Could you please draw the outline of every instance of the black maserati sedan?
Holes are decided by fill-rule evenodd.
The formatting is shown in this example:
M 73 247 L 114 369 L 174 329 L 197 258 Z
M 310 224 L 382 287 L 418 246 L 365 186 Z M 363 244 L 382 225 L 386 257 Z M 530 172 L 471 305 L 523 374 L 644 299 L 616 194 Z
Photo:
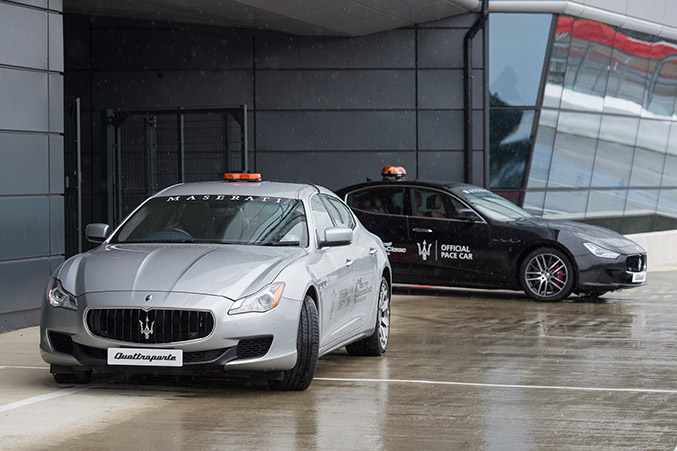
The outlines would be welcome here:
M 338 190 L 337 194 L 350 206 L 364 226 L 383 240 L 393 269 L 393 283 L 418 284 L 493 289 L 523 290 L 529 297 L 539 301 L 561 301 L 573 293 L 586 297 L 597 297 L 610 291 L 646 285 L 647 254 L 642 247 L 618 233 L 604 228 L 581 223 L 537 218 L 509 201 L 481 187 L 454 182 L 406 181 L 403 167 L 390 166 L 383 169 L 383 180 L 361 183 Z

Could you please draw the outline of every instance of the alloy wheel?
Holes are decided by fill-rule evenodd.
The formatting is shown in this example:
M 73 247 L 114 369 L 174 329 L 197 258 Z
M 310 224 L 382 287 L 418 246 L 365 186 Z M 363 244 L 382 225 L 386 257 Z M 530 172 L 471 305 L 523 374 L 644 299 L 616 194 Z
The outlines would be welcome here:
M 569 269 L 563 260 L 556 255 L 551 253 L 542 253 L 534 256 L 528 263 L 525 270 L 525 280 L 529 290 L 538 296 L 546 298 L 550 298 L 558 296 L 566 287 L 570 276 Z
M 379 308 L 378 312 L 379 318 L 378 317 L 379 325 L 379 342 L 382 349 L 386 349 L 388 344 L 390 323 L 390 305 L 389 286 L 387 281 L 384 278 L 381 283 L 379 295 Z

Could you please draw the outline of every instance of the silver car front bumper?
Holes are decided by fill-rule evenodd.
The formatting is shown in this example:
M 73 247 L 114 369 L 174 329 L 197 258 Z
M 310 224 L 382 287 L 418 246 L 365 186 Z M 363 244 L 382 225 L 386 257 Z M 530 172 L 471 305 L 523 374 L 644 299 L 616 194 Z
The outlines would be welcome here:
M 78 367 L 106 367 L 110 370 L 134 370 L 138 367 L 114 366 L 108 365 L 103 353 L 109 348 L 179 349 L 190 358 L 182 366 L 193 371 L 202 367 L 219 367 L 225 371 L 267 372 L 290 370 L 296 363 L 296 340 L 301 302 L 293 299 L 283 298 L 277 307 L 267 312 L 229 315 L 228 311 L 233 302 L 223 297 L 199 294 L 179 293 L 155 293 L 153 305 L 138 305 L 139 292 L 117 292 L 94 293 L 78 297 L 78 311 L 46 306 L 42 309 L 40 350 L 43 360 L 51 365 Z M 147 343 L 141 330 L 149 324 L 134 324 L 136 319 L 125 327 L 140 329 L 142 339 L 136 342 L 120 340 L 99 336 L 90 329 L 87 320 L 88 312 L 96 309 L 140 309 L 144 312 L 155 309 L 210 312 L 213 316 L 213 328 L 206 337 L 191 340 L 153 344 L 152 334 Z M 266 352 L 261 356 L 238 355 L 241 345 L 259 342 L 267 337 L 273 338 Z M 152 367 L 156 373 L 162 367 Z

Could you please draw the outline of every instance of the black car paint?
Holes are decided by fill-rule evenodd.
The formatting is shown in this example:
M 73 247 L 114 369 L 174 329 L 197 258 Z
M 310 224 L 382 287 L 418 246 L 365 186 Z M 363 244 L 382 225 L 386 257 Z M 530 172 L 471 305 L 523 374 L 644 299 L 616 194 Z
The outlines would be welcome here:
M 458 183 L 412 180 L 366 182 L 339 189 L 336 193 L 346 201 L 349 194 L 370 188 L 395 186 L 405 188 L 421 187 L 446 193 L 454 197 L 475 213 L 475 219 L 439 219 L 369 212 L 353 208 L 356 215 L 367 229 L 380 236 L 386 245 L 392 243 L 391 247 L 408 250 L 405 254 L 398 252 L 390 252 L 394 283 L 417 283 L 475 288 L 496 288 L 520 290 L 519 269 L 525 257 L 535 249 L 546 247 L 559 249 L 569 257 L 574 268 L 575 280 L 574 292 L 581 293 L 603 292 L 643 285 L 647 282 L 634 283 L 626 267 L 626 255 L 642 254 L 646 258 L 644 250 L 615 232 L 603 228 L 581 223 L 534 218 L 523 218 L 515 220 L 496 220 L 482 214 L 465 201 L 462 194 L 463 190 L 482 189 L 475 186 Z M 465 230 L 474 247 L 473 262 L 469 267 L 445 268 L 439 265 L 423 265 L 417 245 L 424 237 L 414 229 L 426 229 L 431 227 L 420 227 L 421 223 L 433 224 L 439 222 L 439 229 L 447 229 L 454 224 Z M 612 248 L 622 253 L 615 259 L 603 259 L 596 257 L 582 245 L 585 241 L 591 241 L 601 245 L 616 240 L 618 244 Z M 405 190 L 404 211 L 411 207 L 411 189 Z M 622 238 L 628 244 L 619 247 Z

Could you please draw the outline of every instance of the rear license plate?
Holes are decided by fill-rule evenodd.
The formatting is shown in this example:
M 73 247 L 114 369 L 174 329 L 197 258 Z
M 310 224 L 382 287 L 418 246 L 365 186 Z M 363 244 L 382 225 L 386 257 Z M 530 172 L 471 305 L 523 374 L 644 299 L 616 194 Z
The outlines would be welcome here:
M 638 283 L 645 282 L 646 280 L 646 273 L 644 270 L 643 272 L 635 273 L 633 273 L 632 280 L 633 283 Z
M 107 364 L 112 365 L 143 366 L 176 367 L 183 367 L 183 350 L 150 349 L 136 348 L 108 348 L 107 357 Z

